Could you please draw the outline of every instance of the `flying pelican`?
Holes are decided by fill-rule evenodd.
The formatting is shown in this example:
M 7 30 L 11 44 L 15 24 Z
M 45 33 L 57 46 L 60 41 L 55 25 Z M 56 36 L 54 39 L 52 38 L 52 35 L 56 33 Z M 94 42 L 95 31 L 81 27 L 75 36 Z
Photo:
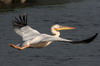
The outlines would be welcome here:
M 33 29 L 29 26 L 27 24 L 27 15 L 19 15 L 19 18 L 16 18 L 15 16 L 15 20 L 12 22 L 14 31 L 19 35 L 21 36 L 24 42 L 25 43 L 21 44 L 23 46 L 20 46 L 20 44 L 15 45 L 13 44 L 9 44 L 11 47 L 16 48 L 20 50 L 24 50 L 23 49 L 31 47 L 36 48 L 42 48 L 47 46 L 51 44 L 52 42 L 57 41 L 65 42 L 76 43 L 88 43 L 94 40 L 98 34 L 97 32 L 94 36 L 93 36 L 87 39 L 79 41 L 75 41 L 67 39 L 62 39 L 64 38 L 58 37 L 60 36 L 60 32 L 58 31 L 63 30 L 68 30 L 75 29 L 75 27 L 61 26 L 57 24 L 52 26 L 51 29 L 51 33 L 52 31 L 53 35 L 43 34 L 34 29 Z

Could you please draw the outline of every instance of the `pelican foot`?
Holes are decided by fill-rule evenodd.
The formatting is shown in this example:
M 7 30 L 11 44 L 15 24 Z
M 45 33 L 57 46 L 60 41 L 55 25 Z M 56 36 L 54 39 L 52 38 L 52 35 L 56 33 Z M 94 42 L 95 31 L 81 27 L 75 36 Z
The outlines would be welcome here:
M 8 45 L 14 48 L 16 48 L 20 50 L 23 50 L 25 48 L 17 46 L 13 44 L 10 44 Z
M 30 46 L 26 46 L 22 47 L 12 44 L 10 44 L 8 45 L 14 48 L 18 48 L 16 49 L 22 50 L 29 47 Z

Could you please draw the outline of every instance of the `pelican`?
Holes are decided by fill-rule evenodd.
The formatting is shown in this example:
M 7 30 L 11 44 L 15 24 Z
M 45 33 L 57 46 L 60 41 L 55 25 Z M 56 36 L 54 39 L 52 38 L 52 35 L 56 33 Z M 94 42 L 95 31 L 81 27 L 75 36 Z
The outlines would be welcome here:
M 22 50 L 26 48 L 32 47 L 35 48 L 42 48 L 47 46 L 51 44 L 52 42 L 57 41 L 63 42 L 76 43 L 88 43 L 94 40 L 98 34 L 97 32 L 94 36 L 93 36 L 87 39 L 79 41 L 77 41 L 66 39 L 59 37 L 60 36 L 60 32 L 58 31 L 63 30 L 68 30 L 75 29 L 75 27 L 61 26 L 57 24 L 52 26 L 51 29 L 51 33 L 52 31 L 53 35 L 43 34 L 34 29 L 32 29 L 29 25 L 28 27 L 27 20 L 27 15 L 25 14 L 23 15 L 19 15 L 19 18 L 16 18 L 16 16 L 12 23 L 13 24 L 13 28 L 16 33 L 21 36 L 24 42 L 21 44 L 13 45 L 15 44 L 9 44 L 9 46 L 10 46 L 17 49 Z

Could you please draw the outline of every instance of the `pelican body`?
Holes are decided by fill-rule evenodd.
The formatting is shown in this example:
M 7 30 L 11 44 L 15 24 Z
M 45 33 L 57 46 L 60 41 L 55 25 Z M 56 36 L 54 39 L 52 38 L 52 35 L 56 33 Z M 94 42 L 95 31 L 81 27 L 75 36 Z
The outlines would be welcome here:
M 90 43 L 88 42 L 94 41 L 92 40 L 96 38 L 95 37 L 99 34 L 97 33 L 92 37 L 88 39 L 80 41 L 75 41 L 67 39 L 65 39 L 58 36 L 60 36 L 60 32 L 58 31 L 63 30 L 68 30 L 75 29 L 75 27 L 61 26 L 57 24 L 52 26 L 51 29 L 51 31 L 53 35 L 43 34 L 34 29 L 33 29 L 29 26 L 27 24 L 27 15 L 19 15 L 19 18 L 16 18 L 15 16 L 15 20 L 12 22 L 14 31 L 19 35 L 21 36 L 24 42 L 23 43 L 21 47 L 18 43 L 18 45 L 10 44 L 9 45 L 14 48 L 16 48 L 20 50 L 24 50 L 23 49 L 31 47 L 36 48 L 42 48 L 47 46 L 51 44 L 52 42 L 57 41 L 65 42 L 76 43 L 80 43 L 85 42 Z

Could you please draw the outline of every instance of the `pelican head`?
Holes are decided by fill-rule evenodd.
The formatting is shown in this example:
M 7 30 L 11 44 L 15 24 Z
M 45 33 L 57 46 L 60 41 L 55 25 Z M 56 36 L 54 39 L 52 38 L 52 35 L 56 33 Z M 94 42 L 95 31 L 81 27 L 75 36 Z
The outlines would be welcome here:
M 60 32 L 58 31 L 63 30 L 68 30 L 75 29 L 75 27 L 62 26 L 61 26 L 57 24 L 55 26 L 54 24 L 51 28 L 51 32 L 54 34 L 56 35 L 54 36 L 60 36 Z

